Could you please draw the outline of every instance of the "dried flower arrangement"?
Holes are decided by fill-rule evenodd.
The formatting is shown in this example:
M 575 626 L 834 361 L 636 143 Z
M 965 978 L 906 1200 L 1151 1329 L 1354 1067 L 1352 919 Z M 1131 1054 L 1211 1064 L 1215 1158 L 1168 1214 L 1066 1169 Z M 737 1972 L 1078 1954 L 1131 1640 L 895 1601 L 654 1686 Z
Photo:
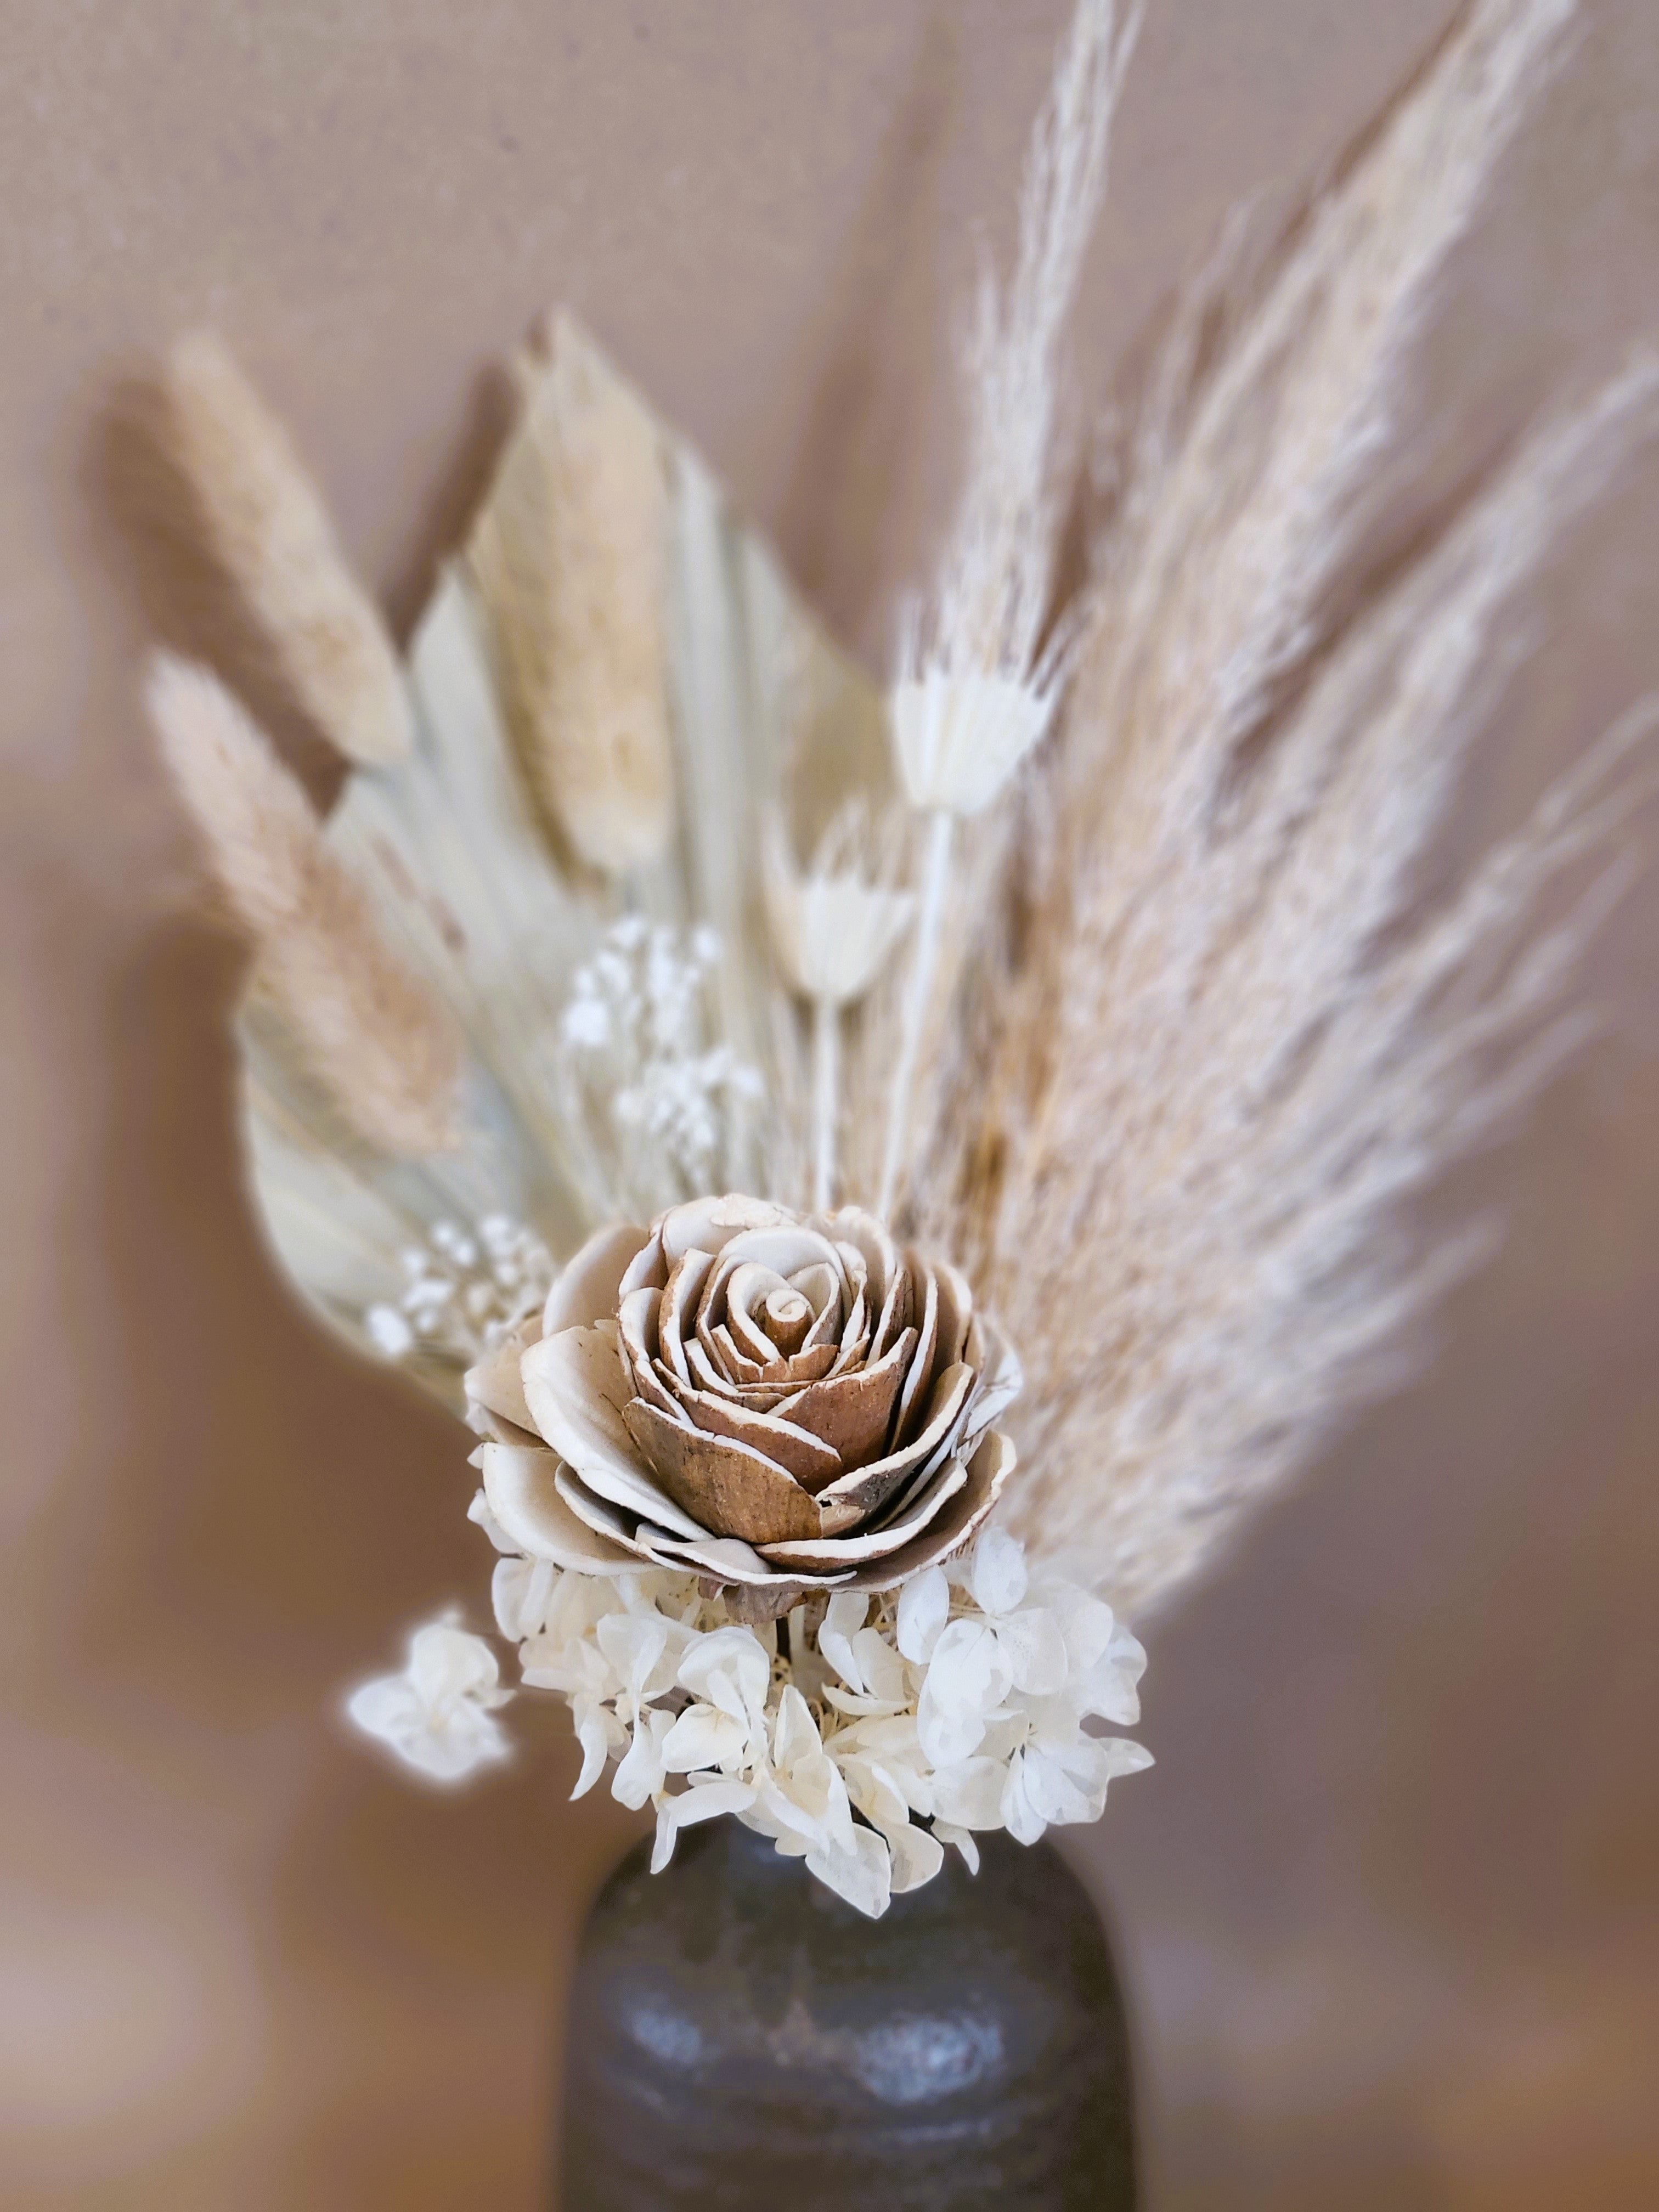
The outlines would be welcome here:
M 568 317 L 518 367 L 521 418 L 485 506 L 399 662 L 283 434 L 213 340 L 181 346 L 167 382 L 178 448 L 214 550 L 270 639 L 277 667 L 352 771 L 325 820 L 215 677 L 162 659 L 147 687 L 159 743 L 252 963 L 238 1020 L 252 1183 L 276 1253 L 328 1324 L 443 1396 L 475 1432 L 473 1519 L 495 1548 L 494 1617 L 525 1688 L 568 1701 L 590 1786 L 657 1812 L 659 1865 L 684 1825 L 731 1812 L 872 1915 L 985 1832 L 1091 1820 L 1146 1750 L 1097 1727 L 1136 1720 L 1140 1625 L 1368 1388 L 1389 1340 L 1474 1255 L 1467 1239 L 1413 1255 L 1389 1229 L 1396 1205 L 1533 1085 L 1581 1033 L 1560 988 L 1619 879 L 1604 866 L 1564 923 L 1529 925 L 1541 889 L 1601 847 L 1633 802 L 1652 705 L 1637 706 L 1445 901 L 1420 915 L 1413 886 L 1506 650 L 1498 617 L 1659 412 L 1659 360 L 1634 356 L 1588 402 L 1540 422 L 1365 596 L 1346 592 L 1413 334 L 1528 98 L 1562 52 L 1571 0 L 1474 0 L 1425 70 L 1271 252 L 1252 256 L 1237 227 L 1172 319 L 1076 595 L 1056 606 L 1058 350 L 1104 180 L 1110 121 L 1140 16 L 1082 0 L 1029 154 L 1012 283 L 983 287 L 967 359 L 964 486 L 930 595 L 911 612 L 887 700 L 823 635 L 708 476 Z M 358 1689 L 351 1716 L 428 1777 L 453 1781 L 507 1753 L 495 1650 L 448 1616 L 416 1632 L 405 1670 Z

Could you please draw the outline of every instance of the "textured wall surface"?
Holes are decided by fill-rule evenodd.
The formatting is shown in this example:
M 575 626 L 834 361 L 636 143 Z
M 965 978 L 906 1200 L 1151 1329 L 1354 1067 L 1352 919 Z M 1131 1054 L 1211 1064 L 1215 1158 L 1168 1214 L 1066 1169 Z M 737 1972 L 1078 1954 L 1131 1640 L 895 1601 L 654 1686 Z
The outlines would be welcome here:
M 135 547 L 119 422 L 122 381 L 179 326 L 211 319 L 298 429 L 359 562 L 406 626 L 489 460 L 502 416 L 491 364 L 560 296 L 708 453 L 846 637 L 878 665 L 951 483 L 951 333 L 981 237 L 1006 247 L 1019 154 L 1064 12 L 1057 0 L 470 0 L 12 1 L 0 58 L 0 729 L 3 763 L 5 1481 L 0 1492 L 0 2158 L 9 2205 L 49 2208 L 530 2207 L 543 2186 L 563 1989 L 580 1914 L 629 1826 L 607 1802 L 562 1802 L 575 1766 L 562 1723 L 511 1775 L 453 1801 L 414 1794 L 338 1735 L 337 1688 L 479 1568 L 453 1431 L 387 1378 L 349 1367 L 291 1308 L 259 1254 L 239 1190 L 222 1021 L 235 963 L 177 908 L 182 838 L 139 738 L 132 670 L 153 626 L 190 634 L 161 558 Z M 1446 1309 L 1415 1372 L 1155 1635 L 1146 1732 L 1159 1759 L 1075 1850 L 1115 1916 L 1136 2000 L 1157 2212 L 1650 2206 L 1659 2199 L 1659 1789 L 1655 1602 L 1659 1520 L 1659 877 L 1633 891 L 1593 962 L 1610 1030 L 1523 1124 L 1436 1198 L 1505 1220 L 1499 1255 Z M 1078 337 L 1079 393 L 1091 406 L 1232 199 L 1311 179 L 1436 36 L 1446 0 L 1156 0 L 1131 82 Z M 1582 46 L 1510 161 L 1424 347 L 1421 390 L 1474 453 L 1659 319 L 1659 18 L 1650 0 L 1591 0 Z M 1490 833 L 1659 670 L 1658 465 L 1644 464 L 1585 525 L 1528 611 L 1537 655 L 1504 690 L 1455 835 Z

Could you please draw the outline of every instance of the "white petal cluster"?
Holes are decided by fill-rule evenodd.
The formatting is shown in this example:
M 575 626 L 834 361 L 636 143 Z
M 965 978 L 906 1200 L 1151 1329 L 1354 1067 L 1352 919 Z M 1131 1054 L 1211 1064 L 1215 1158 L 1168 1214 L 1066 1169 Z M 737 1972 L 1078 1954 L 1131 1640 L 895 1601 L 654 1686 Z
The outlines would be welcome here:
M 1030 678 L 1009 673 L 954 672 L 934 664 L 895 684 L 890 702 L 895 755 L 907 797 L 915 808 L 962 817 L 976 815 L 995 798 L 1046 732 L 1061 688 L 1050 671 Z
M 798 869 L 780 826 L 773 823 L 766 844 L 764 884 L 769 919 L 780 963 L 793 989 L 804 998 L 838 1009 L 852 1006 L 870 990 L 909 924 L 915 903 L 913 896 L 878 880 L 879 868 L 862 815 L 850 811 L 827 831 L 806 868 Z
M 612 1794 L 628 1806 L 657 1810 L 656 1869 L 667 1863 L 680 1827 L 731 1812 L 869 1916 L 939 1872 L 948 1844 L 977 1866 L 973 1832 L 1003 1828 L 1030 1844 L 1049 1826 L 1097 1819 L 1111 1778 L 1152 1763 L 1140 1745 L 1089 1732 L 1089 1721 L 1133 1722 L 1145 1654 L 1103 1603 L 1054 1576 L 1030 1574 L 1020 1544 L 994 1527 L 956 1561 L 925 1571 L 894 1594 L 844 1592 L 797 1607 L 784 1624 L 753 1627 L 729 1619 L 725 1595 L 670 1571 L 592 1576 L 507 1553 L 496 1564 L 493 1595 L 501 1634 L 518 1645 L 525 1684 L 560 1693 L 569 1702 L 584 1759 L 574 1795 L 590 1790 L 613 1762 Z M 506 1542 L 482 1504 L 474 1511 L 500 1547 Z
M 480 1767 L 507 1758 L 511 1747 L 494 1713 L 512 1694 L 501 1686 L 496 1656 L 489 1642 L 460 1628 L 452 1616 L 443 1616 L 415 1631 L 404 1671 L 362 1683 L 347 1701 L 346 1714 L 357 1728 L 386 1745 L 404 1763 L 432 1781 L 448 1784 L 462 1781 Z

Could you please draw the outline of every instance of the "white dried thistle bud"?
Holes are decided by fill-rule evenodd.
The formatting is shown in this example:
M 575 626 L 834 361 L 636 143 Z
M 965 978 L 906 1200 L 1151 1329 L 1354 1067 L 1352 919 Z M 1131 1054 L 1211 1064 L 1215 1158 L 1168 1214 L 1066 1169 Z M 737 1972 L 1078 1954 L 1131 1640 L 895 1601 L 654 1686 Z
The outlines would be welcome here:
M 872 863 L 866 810 L 856 800 L 832 821 L 805 871 L 797 867 L 782 823 L 774 815 L 768 823 L 764 847 L 764 878 L 767 909 L 779 960 L 791 988 L 806 1000 L 843 1009 L 866 994 L 912 919 L 914 898 L 881 882 L 879 863 Z
M 895 757 L 907 798 L 917 810 L 964 818 L 977 814 L 994 799 L 1044 735 L 1053 715 L 1060 686 L 1046 672 L 1029 678 L 999 672 L 954 672 L 935 663 L 919 674 L 902 678 L 893 687 L 890 704 Z

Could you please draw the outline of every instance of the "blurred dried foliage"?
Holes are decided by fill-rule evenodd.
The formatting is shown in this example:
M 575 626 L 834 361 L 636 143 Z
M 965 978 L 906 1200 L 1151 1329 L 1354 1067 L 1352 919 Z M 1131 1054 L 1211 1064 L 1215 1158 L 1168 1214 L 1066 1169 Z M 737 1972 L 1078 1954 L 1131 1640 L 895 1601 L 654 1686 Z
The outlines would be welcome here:
M 622 1839 L 611 1808 L 560 1804 L 574 1756 L 556 1747 L 467 1802 L 410 1798 L 334 1741 L 329 1701 L 360 1656 L 365 1588 L 394 1632 L 452 1586 L 458 1484 L 448 1424 L 331 1352 L 264 1270 L 238 1186 L 222 1011 L 238 980 L 224 953 L 158 911 L 180 850 L 160 781 L 138 766 L 131 568 L 85 452 L 113 359 L 210 316 L 302 427 L 359 573 L 381 576 L 490 456 L 462 456 L 453 397 L 559 288 L 803 563 L 820 504 L 855 553 L 823 591 L 884 664 L 893 582 L 916 572 L 952 467 L 949 390 L 920 313 L 913 343 L 872 349 L 872 324 L 902 329 L 936 239 L 943 297 L 963 295 L 964 216 L 1000 217 L 1064 12 L 964 8 L 928 34 L 920 5 L 768 6 L 641 24 L 609 8 L 281 11 L 162 0 L 137 21 L 44 15 L 14 37 L 3 282 L 16 308 L 0 473 L 0 605 L 16 647 L 6 694 L 7 1115 L 11 1463 L 3 1595 L 9 1790 L 0 2104 L 9 2200 L 22 2207 L 371 2206 L 537 2202 L 564 1968 L 581 1905 Z M 1162 1635 L 1148 1723 L 1160 1780 L 1095 1841 L 1140 2006 L 1156 2207 L 1645 2208 L 1659 2190 L 1650 2080 L 1659 1790 L 1650 1775 L 1659 1217 L 1654 887 L 1644 883 L 1596 952 L 1593 979 L 1624 1024 L 1535 1111 L 1521 1141 L 1468 1165 L 1434 1206 L 1509 1218 L 1502 1256 L 1445 1309 L 1434 1370 L 1343 1436 L 1320 1483 L 1279 1513 Z M 1386 487 L 1395 532 L 1506 449 L 1544 389 L 1584 391 L 1659 311 L 1659 57 L 1644 0 L 1607 0 L 1452 272 L 1411 403 L 1431 438 L 1417 482 Z M 1151 13 L 1115 155 L 1119 198 L 1088 271 L 1082 362 L 1115 360 L 1242 191 L 1312 175 L 1433 43 L 1450 11 L 1425 0 L 1361 15 L 1279 0 Z M 1502 695 L 1437 873 L 1509 823 L 1658 670 L 1648 539 L 1655 471 L 1632 466 L 1582 529 L 1571 564 L 1524 599 L 1546 650 Z M 900 452 L 902 495 L 878 535 L 854 511 L 870 456 Z M 936 129 L 921 65 L 951 111 Z

